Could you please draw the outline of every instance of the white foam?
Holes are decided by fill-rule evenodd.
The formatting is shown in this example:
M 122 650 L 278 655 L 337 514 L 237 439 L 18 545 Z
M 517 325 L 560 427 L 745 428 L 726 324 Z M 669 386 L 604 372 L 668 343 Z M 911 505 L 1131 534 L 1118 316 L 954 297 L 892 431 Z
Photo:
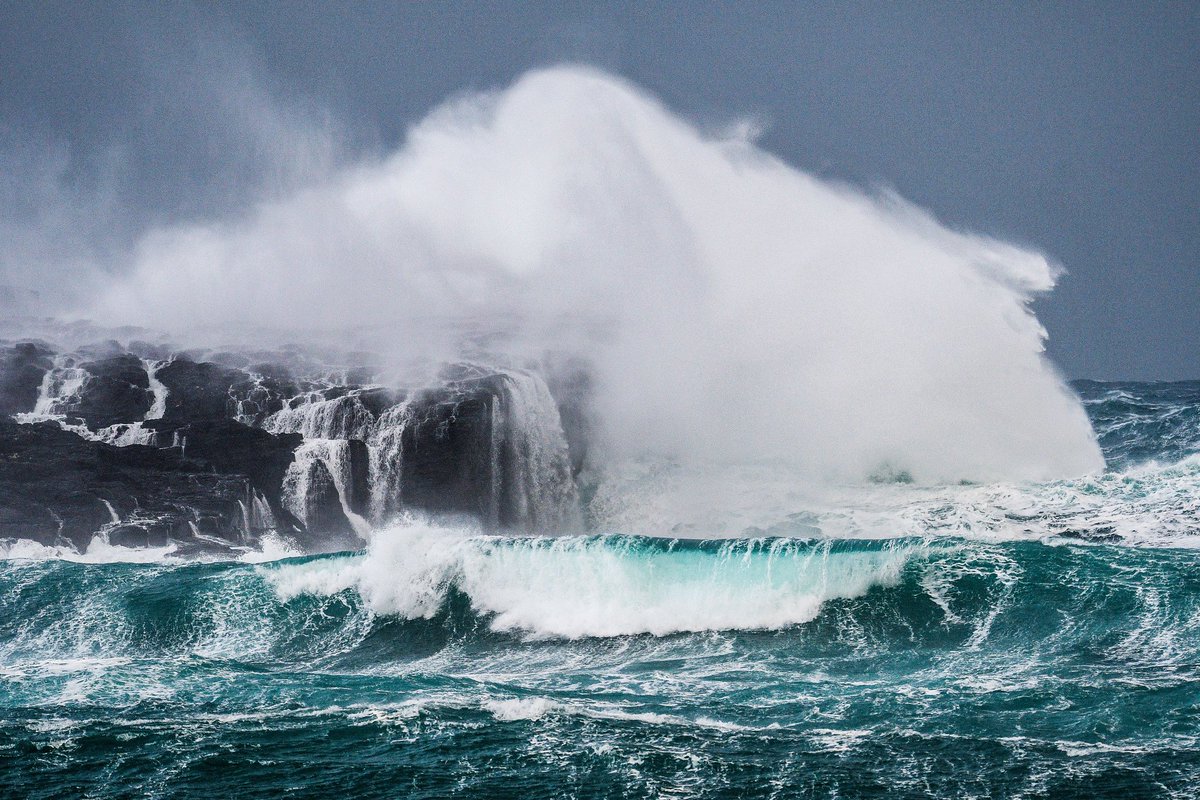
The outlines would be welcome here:
M 1032 297 L 1053 288 L 1057 270 L 1041 253 L 950 229 L 893 196 L 873 196 L 796 171 L 736 132 L 715 138 L 692 126 L 631 85 L 593 70 L 566 67 L 533 71 L 502 92 L 460 95 L 413 129 L 404 148 L 388 158 L 355 166 L 293 196 L 255 206 L 245 218 L 154 229 L 138 243 L 130 275 L 112 285 L 88 314 L 116 323 L 150 324 L 192 335 L 216 327 L 224 337 L 246 323 L 312 339 L 329 330 L 404 360 L 462 356 L 461 329 L 493 334 L 497 349 L 539 358 L 547 348 L 582 356 L 596 368 L 597 432 L 614 458 L 662 452 L 679 458 L 736 461 L 766 457 L 792 461 L 817 478 L 860 479 L 882 467 L 922 480 L 1051 480 L 1100 470 L 1104 462 L 1082 407 L 1044 357 L 1045 332 L 1028 307 Z
M 68 545 L 47 545 L 25 539 L 0 539 L 0 561 L 37 561 L 60 560 L 80 563 L 101 564 L 105 563 L 176 564 L 184 560 L 178 553 L 178 546 L 173 543 L 156 547 L 129 547 L 110 544 L 102 531 L 93 537 L 83 553 Z M 293 558 L 304 554 L 295 544 L 283 536 L 272 532 L 260 537 L 257 548 L 241 547 L 231 548 L 239 553 L 235 556 L 209 553 L 188 557 L 188 561 L 220 562 L 233 559 L 244 563 L 257 564 Z M 230 544 L 224 540 L 201 536 L 197 538 L 228 548 Z
M 532 720 L 537 719 L 558 708 L 562 708 L 562 704 L 545 698 L 511 698 L 499 700 L 486 700 L 482 706 L 491 713 L 498 721 L 509 721 Z
M 60 560 L 82 563 L 171 563 L 180 560 L 172 556 L 177 550 L 175 545 L 144 548 L 118 546 L 110 544 L 102 532 L 94 537 L 82 553 L 67 545 L 45 545 L 28 540 L 0 540 L 0 560 L 29 560 L 33 561 Z
M 1024 541 L 1087 543 L 1089 532 L 1105 537 L 1099 542 L 1152 547 L 1200 547 L 1200 532 L 1194 523 L 1200 511 L 1200 455 L 1170 465 L 1150 464 L 1086 479 L 1038 484 L 998 484 L 987 486 L 806 486 L 791 470 L 770 467 L 688 472 L 673 468 L 655 470 L 641 469 L 613 481 L 595 495 L 590 511 L 599 528 L 650 536 L 745 538 L 766 535 L 836 539 L 878 539 L 950 537 L 989 542 Z M 439 529 L 425 539 L 410 526 L 369 533 L 382 538 L 370 555 L 371 565 L 344 573 L 321 562 L 308 579 L 316 592 L 362 587 L 387 607 L 405 608 L 408 599 L 389 600 L 389 558 L 397 565 L 406 559 L 401 542 L 416 537 L 419 559 L 406 561 L 416 583 L 413 591 L 435 610 L 442 591 L 437 582 L 451 580 L 460 558 L 478 576 L 500 560 L 486 555 L 486 536 L 465 545 L 477 532 Z M 148 562 L 178 560 L 174 547 L 132 548 L 109 545 L 101 536 L 82 553 L 67 545 L 44 545 L 26 540 L 0 540 L 0 560 L 48 560 Z M 300 556 L 304 551 L 280 533 L 268 533 L 236 557 L 245 563 L 262 563 Z M 499 590 L 480 589 L 478 596 L 502 609 L 517 599 L 498 596 Z M 508 557 L 514 569 L 535 570 L 536 557 Z M 549 556 L 582 565 L 587 560 L 580 552 L 563 551 Z M 926 588 L 936 603 L 942 601 L 936 577 L 927 576 Z M 502 619 L 518 620 L 523 612 L 518 603 Z M 199 560 L 222 560 L 220 555 L 205 554 Z M 976 635 L 986 637 L 987 625 L 980 625 Z M 597 558 L 613 558 L 601 551 Z
M 313 522 L 307 518 L 307 501 L 310 489 L 310 469 L 315 462 L 321 462 L 328 471 L 333 482 L 342 511 L 359 537 L 365 539 L 373 535 L 370 523 L 351 508 L 349 496 L 353 477 L 350 442 L 343 439 L 310 439 L 305 441 L 296 449 L 292 463 L 288 467 L 281 489 L 282 502 L 287 510 L 307 525 Z
M 91 441 L 98 441 L 117 446 L 142 445 L 153 446 L 156 442 L 156 433 L 144 427 L 142 420 L 126 423 L 117 423 L 94 431 L 81 421 L 72 421 L 68 413 L 78 394 L 90 377 L 86 371 L 74 366 L 74 356 L 60 355 L 55 357 L 55 366 L 46 372 L 40 385 L 38 397 L 33 411 L 16 414 L 13 418 L 22 423 L 54 422 L 63 429 Z M 143 420 L 159 419 L 165 411 L 166 388 L 156 377 L 156 372 L 165 362 L 143 362 L 146 366 L 148 379 L 154 398 L 152 406 Z
M 548 715 L 557 714 L 611 720 L 630 721 L 648 724 L 706 728 L 730 732 L 750 730 L 761 730 L 738 724 L 702 716 L 689 718 L 678 715 L 655 712 L 631 710 L 618 704 L 605 702 L 589 703 L 572 701 L 566 702 L 543 697 L 486 699 L 481 706 L 499 721 L 506 722 L 538 720 Z
M 76 556 L 80 555 L 72 548 L 60 545 L 58 546 L 46 545 L 26 539 L 16 539 L 14 540 L 0 540 L 0 560 L 23 560 L 40 561 L 56 559 L 67 560 L 69 556 Z
M 688 467 L 671 462 L 643 460 L 614 466 L 599 477 L 588 511 L 597 529 L 648 535 L 731 538 L 765 534 L 850 539 L 944 536 L 996 542 L 1015 540 L 1118 542 L 1138 546 L 1200 547 L 1200 530 L 1194 522 L 1200 513 L 1200 456 L 1190 456 L 1174 464 L 1144 464 L 1127 470 L 1063 481 L 929 486 L 906 484 L 821 484 L 806 480 L 804 474 L 779 463 L 731 466 L 713 463 Z
M 839 552 L 822 545 L 799 548 L 786 542 L 763 544 L 731 543 L 718 550 L 642 548 L 633 540 L 598 537 L 524 538 L 487 537 L 415 522 L 378 533 L 365 554 L 279 566 L 264 572 L 283 600 L 302 594 L 329 594 L 355 590 L 376 613 L 429 619 L 442 608 L 451 588 L 466 594 L 477 613 L 488 615 L 493 630 L 522 632 L 530 636 L 571 638 L 735 629 L 776 629 L 813 620 L 826 600 L 862 595 L 873 586 L 894 583 L 912 550 L 888 547 L 860 552 Z
M 158 370 L 167 365 L 170 361 L 152 361 L 144 360 L 143 363 L 145 367 L 149 386 L 153 399 L 151 407 L 144 416 L 144 420 L 154 420 L 161 419 L 165 415 L 167 398 L 169 390 L 157 376 Z
M 295 544 L 280 534 L 272 532 L 263 535 L 259 541 L 257 550 L 249 550 L 240 556 L 238 560 L 247 563 L 263 563 L 297 557 L 304 553 Z
M 110 544 L 107 535 L 102 532 L 94 536 L 84 552 L 75 560 L 86 563 L 155 563 L 178 559 L 172 558 L 178 547 L 173 543 L 158 547 L 128 547 Z

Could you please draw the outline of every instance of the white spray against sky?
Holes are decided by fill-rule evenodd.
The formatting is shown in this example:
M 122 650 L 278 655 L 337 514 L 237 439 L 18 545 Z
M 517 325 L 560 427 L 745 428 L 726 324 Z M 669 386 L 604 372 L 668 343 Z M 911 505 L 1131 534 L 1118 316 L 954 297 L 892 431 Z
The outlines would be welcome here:
M 529 73 L 504 91 L 454 98 L 413 129 L 404 148 L 385 159 L 342 170 L 325 182 L 254 209 L 244 220 L 161 228 L 141 238 L 133 271 L 88 311 L 101 319 L 183 332 L 251 325 L 286 331 L 371 328 L 388 356 L 455 356 L 447 328 L 464 322 L 509 333 L 509 348 L 527 354 L 560 349 L 586 356 L 596 368 L 596 410 L 608 453 L 626 457 L 649 452 L 702 461 L 787 460 L 815 475 L 853 480 L 886 466 L 924 481 L 1057 478 L 1099 470 L 1104 463 L 1083 409 L 1042 353 L 1045 332 L 1027 306 L 1032 296 L 1052 289 L 1056 271 L 1043 255 L 996 240 L 952 231 L 894 196 L 875 197 L 801 173 L 757 148 L 742 125 L 720 136 L 705 133 L 620 79 L 585 68 L 562 67 Z

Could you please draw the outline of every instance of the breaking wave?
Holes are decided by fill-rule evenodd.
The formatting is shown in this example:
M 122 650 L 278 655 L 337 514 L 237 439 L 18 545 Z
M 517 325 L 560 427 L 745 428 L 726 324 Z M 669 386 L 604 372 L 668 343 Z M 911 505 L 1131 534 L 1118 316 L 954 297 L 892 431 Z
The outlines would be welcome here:
M 700 635 L 792 631 L 813 643 L 866 636 L 878 647 L 903 647 L 912 636 L 932 643 L 949 634 L 959 645 L 1032 641 L 1053 634 L 1053 648 L 1069 647 L 1071 637 L 1099 637 L 1138 663 L 1179 659 L 1200 646 L 1194 551 L 1030 542 L 973 542 L 962 539 L 687 541 L 604 535 L 553 539 L 483 536 L 415 524 L 390 531 L 365 552 L 289 558 L 263 564 L 182 562 L 64 561 L 46 552 L 9 551 L 0 566 L 4 621 L 0 628 L 0 658 L 11 667 L 28 661 L 199 654 L 242 661 L 354 664 L 356 669 L 411 661 L 463 640 L 503 655 L 517 640 L 532 643 Z M 1057 634 L 1058 620 L 1075 621 Z
M 914 546 L 907 542 L 862 544 L 791 540 L 684 541 L 615 536 L 540 538 L 477 537 L 418 524 L 379 532 L 364 555 L 278 566 L 267 573 L 282 600 L 305 594 L 326 595 L 355 590 L 374 612 L 411 619 L 430 618 L 442 610 L 452 594 L 459 592 L 494 631 L 521 631 L 535 636 L 572 638 L 737 629 L 778 629 L 814 620 L 825 600 L 860 596 L 873 587 L 895 583 Z
M 86 785 L 96 797 L 123 797 L 129 792 L 205 798 L 253 781 L 271 795 L 302 768 L 365 796 L 391 796 L 398 782 L 418 786 L 417 796 L 501 796 L 527 781 L 531 797 L 558 796 L 538 788 L 587 770 L 580 796 L 599 779 L 637 797 L 660 797 L 659 785 L 718 786 L 714 797 L 801 794 L 821 774 L 831 795 L 858 789 L 917 796 L 935 778 L 943 796 L 1056 794 L 1078 786 L 1083 796 L 1142 796 L 1148 786 L 1169 788 L 1164 796 L 1189 797 L 1200 769 L 1193 705 L 1200 678 L 1200 564 L 1196 551 L 1058 542 L 925 539 L 822 541 L 790 538 L 698 542 L 607 536 L 548 539 L 490 537 L 414 524 L 390 531 L 366 552 L 294 558 L 270 563 L 79 563 L 14 552 L 0 566 L 0 781 L 35 797 L 44 786 Z
M 402 149 L 235 219 L 152 230 L 133 254 L 134 269 L 84 312 L 115 324 L 154 325 L 184 337 L 260 340 L 269 334 L 327 343 L 329 335 L 379 351 L 393 364 L 468 357 L 481 346 L 522 359 L 561 351 L 594 367 L 596 431 L 611 459 L 653 454 L 688 460 L 744 461 L 768 456 L 800 465 L 811 478 L 859 479 L 883 469 L 923 482 L 1057 479 L 1098 471 L 1104 462 L 1082 407 L 1043 354 L 1046 335 L 1028 303 L 1053 287 L 1058 270 L 1044 255 L 994 239 L 952 230 L 894 196 L 874 196 L 800 172 L 758 148 L 745 134 L 712 134 L 686 122 L 641 90 L 612 76 L 573 66 L 531 72 L 503 91 L 460 96 L 414 127 Z

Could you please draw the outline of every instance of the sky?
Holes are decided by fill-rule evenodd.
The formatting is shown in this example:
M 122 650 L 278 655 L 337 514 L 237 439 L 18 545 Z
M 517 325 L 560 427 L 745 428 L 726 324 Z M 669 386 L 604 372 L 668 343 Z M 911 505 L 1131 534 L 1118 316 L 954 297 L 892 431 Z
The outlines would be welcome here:
M 409 128 L 450 95 L 507 85 L 530 68 L 568 61 L 597 65 L 644 87 L 675 111 L 704 126 L 750 117 L 762 130 L 759 144 L 801 170 L 873 190 L 892 189 L 953 227 L 994 235 L 1043 250 L 1067 270 L 1057 289 L 1035 307 L 1050 336 L 1049 353 L 1070 378 L 1200 379 L 1200 5 L 1193 3 L 498 3 L 86 3 L 1 1 L 0 6 L 0 234 L 0 284 L 39 285 L 45 293 L 70 284 L 89 256 L 121 270 L 118 255 L 144 231 L 167 222 L 224 217 L 359 158 L 388 152 L 402 144 Z

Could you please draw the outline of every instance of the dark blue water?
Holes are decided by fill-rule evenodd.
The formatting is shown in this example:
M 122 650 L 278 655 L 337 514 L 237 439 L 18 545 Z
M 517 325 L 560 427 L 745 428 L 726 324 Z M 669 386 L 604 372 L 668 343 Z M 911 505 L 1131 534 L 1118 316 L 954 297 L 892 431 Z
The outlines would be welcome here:
M 16 797 L 1047 797 L 1197 797 L 1200 772 L 1200 385 L 1088 384 L 1079 385 L 1110 463 L 1110 473 L 1092 479 L 1022 487 L 881 488 L 863 503 L 894 509 L 896 537 L 825 539 L 821 514 L 799 515 L 792 535 L 701 542 L 614 535 L 548 540 L 479 537 L 413 523 L 389 532 L 367 553 L 248 563 L 82 563 L 11 548 L 0 572 L 0 794 Z

